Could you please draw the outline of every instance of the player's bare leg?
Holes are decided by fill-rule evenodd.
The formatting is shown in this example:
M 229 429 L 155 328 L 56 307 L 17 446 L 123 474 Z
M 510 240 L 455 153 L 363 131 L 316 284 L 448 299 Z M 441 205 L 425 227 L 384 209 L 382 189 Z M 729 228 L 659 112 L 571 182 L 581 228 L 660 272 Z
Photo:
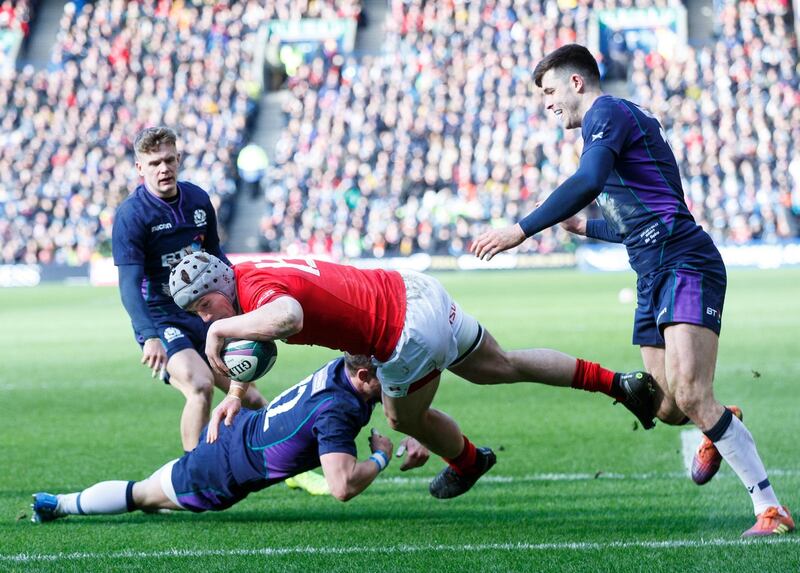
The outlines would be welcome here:
M 167 366 L 167 371 L 170 376 L 170 384 L 179 390 L 184 396 L 186 401 L 182 412 L 180 425 L 182 442 L 184 451 L 192 451 L 196 446 L 203 428 L 209 421 L 210 412 L 214 386 L 214 377 L 209 367 L 194 349 L 184 349 L 170 357 Z
M 718 336 L 710 330 L 693 324 L 675 324 L 666 327 L 664 332 L 665 346 L 665 371 L 670 389 L 677 405 L 705 434 L 741 480 L 751 497 L 755 513 L 758 517 L 756 525 L 743 534 L 747 536 L 779 534 L 794 530 L 794 524 L 787 510 L 781 506 L 768 479 L 766 471 L 758 453 L 752 436 L 741 420 L 717 401 L 713 394 L 713 382 L 718 346 Z
M 478 384 L 495 384 L 521 382 L 527 381 L 556 386 L 570 386 L 572 381 L 576 366 L 576 358 L 555 350 L 547 349 L 530 349 L 505 351 L 488 331 L 485 331 L 483 339 L 478 347 L 461 362 L 449 368 L 452 372 L 469 381 Z
M 689 421 L 685 413 L 679 409 L 667 382 L 665 367 L 665 351 L 663 347 L 643 346 L 640 349 L 645 370 L 653 377 L 655 387 L 654 402 L 654 413 L 657 418 L 668 425 L 683 425 Z
M 390 426 L 394 430 L 409 435 L 417 439 L 431 451 L 445 458 L 453 458 L 459 455 L 464 447 L 463 436 L 457 423 L 445 413 L 430 407 L 439 385 L 439 376 L 414 392 L 404 397 L 391 397 L 384 394 L 382 401 L 385 415 Z
M 480 345 L 462 361 L 448 368 L 454 373 L 475 384 L 493 384 L 523 382 L 533 382 L 562 387 L 569 387 L 594 392 L 602 392 L 625 405 L 639 420 L 645 429 L 653 428 L 653 386 L 650 376 L 645 372 L 618 373 L 608 370 L 598 364 L 582 360 L 552 349 L 528 349 L 508 351 L 503 349 L 489 332 L 485 331 Z
M 431 481 L 429 489 L 432 496 L 443 499 L 455 497 L 467 492 L 496 462 L 495 454 L 488 448 L 477 448 L 461 431 L 457 423 L 445 413 L 430 407 L 439 384 L 439 376 L 411 394 L 401 398 L 383 396 L 383 407 L 389 424 L 393 429 L 414 437 L 431 451 L 441 456 L 449 464 Z

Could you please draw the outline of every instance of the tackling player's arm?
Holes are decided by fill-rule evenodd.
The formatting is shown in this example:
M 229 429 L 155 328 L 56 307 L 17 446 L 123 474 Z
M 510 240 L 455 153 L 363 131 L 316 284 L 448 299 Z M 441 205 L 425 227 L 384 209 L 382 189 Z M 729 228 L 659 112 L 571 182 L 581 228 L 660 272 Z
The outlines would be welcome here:
M 373 431 L 369 439 L 370 449 L 372 454 L 367 460 L 359 462 L 356 457 L 350 454 L 337 452 L 320 455 L 322 470 L 333 496 L 343 502 L 353 498 L 365 490 L 388 464 L 391 459 L 393 449 L 393 445 L 390 439 Z

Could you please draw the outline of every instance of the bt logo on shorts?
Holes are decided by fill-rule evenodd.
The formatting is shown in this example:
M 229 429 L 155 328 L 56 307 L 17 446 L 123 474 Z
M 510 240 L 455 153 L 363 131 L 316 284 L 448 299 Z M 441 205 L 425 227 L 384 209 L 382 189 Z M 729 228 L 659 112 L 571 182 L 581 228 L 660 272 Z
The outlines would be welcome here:
M 707 315 L 721 319 L 721 313 L 717 310 L 711 307 L 707 307 L 706 309 L 706 313 Z
M 178 328 L 174 327 L 169 327 L 164 330 L 164 337 L 168 343 L 178 338 L 184 337 L 184 335 Z

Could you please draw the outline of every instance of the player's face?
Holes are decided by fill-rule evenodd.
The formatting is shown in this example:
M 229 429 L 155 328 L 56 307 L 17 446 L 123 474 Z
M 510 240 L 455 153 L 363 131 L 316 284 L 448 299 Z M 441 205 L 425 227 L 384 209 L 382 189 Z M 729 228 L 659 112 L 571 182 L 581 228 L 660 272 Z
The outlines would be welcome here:
M 180 156 L 175 145 L 161 144 L 157 149 L 151 152 L 139 154 L 135 163 L 139 176 L 143 178 L 146 188 L 152 193 L 163 199 L 173 197 L 177 191 L 177 175 Z
M 219 292 L 212 292 L 203 296 L 190 306 L 188 310 L 197 314 L 204 322 L 209 323 L 217 320 L 234 316 L 236 313 L 231 303 L 226 296 Z
M 582 126 L 581 96 L 583 84 L 580 75 L 565 73 L 561 70 L 549 69 L 542 77 L 541 83 L 545 108 L 555 114 L 562 122 L 567 130 Z M 576 78 L 580 78 L 580 82 L 576 82 Z

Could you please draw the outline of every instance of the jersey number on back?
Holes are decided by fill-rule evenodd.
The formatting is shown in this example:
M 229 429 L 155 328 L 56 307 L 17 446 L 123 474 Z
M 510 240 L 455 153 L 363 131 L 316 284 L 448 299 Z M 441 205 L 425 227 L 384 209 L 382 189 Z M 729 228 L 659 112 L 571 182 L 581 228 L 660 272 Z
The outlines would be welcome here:
M 318 276 L 320 276 L 320 271 L 316 265 L 315 261 L 309 257 L 301 259 L 292 259 L 290 260 L 279 258 L 259 259 L 259 261 L 255 263 L 255 267 L 260 269 L 265 268 L 290 268 Z
M 263 431 L 266 432 L 269 428 L 270 422 L 270 418 L 277 416 L 290 410 L 298 403 L 305 393 L 308 386 L 312 379 L 311 375 L 299 383 L 289 388 L 274 398 L 270 403 L 267 408 L 264 419 Z M 297 393 L 285 402 L 279 404 L 282 400 L 294 392 Z

